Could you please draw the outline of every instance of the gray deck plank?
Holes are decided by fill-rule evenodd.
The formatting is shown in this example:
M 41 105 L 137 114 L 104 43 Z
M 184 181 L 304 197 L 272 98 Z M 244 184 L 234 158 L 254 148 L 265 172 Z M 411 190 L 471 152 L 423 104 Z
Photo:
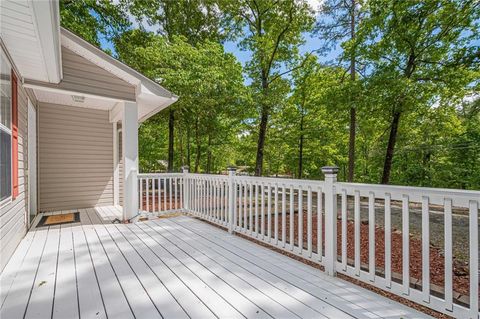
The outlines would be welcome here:
M 119 232 L 115 225 L 104 225 L 105 228 L 109 233 L 118 248 L 121 252 L 137 278 L 141 283 L 145 290 L 148 294 L 158 310 L 164 318 L 188 318 L 188 316 L 175 299 L 145 263 L 132 246 Z
M 100 225 L 96 225 L 95 230 L 105 251 L 110 263 L 114 270 L 119 282 L 123 289 L 125 295 L 129 302 L 131 308 L 134 314 L 138 318 L 161 318 L 161 316 L 154 304 L 125 259 L 106 230 Z
M 83 226 L 84 232 L 97 278 L 103 299 L 108 318 L 134 318 L 132 311 L 122 288 L 119 283 L 116 275 L 108 259 L 95 231 L 96 224 L 91 226 Z
M 154 252 L 141 238 L 147 241 L 149 241 L 148 235 L 144 234 L 139 228 L 136 232 L 134 227 L 128 227 L 128 225 L 116 225 L 116 227 L 142 257 L 155 274 L 159 280 L 163 282 L 169 291 L 177 300 L 182 306 L 184 310 L 188 313 L 190 317 L 205 318 L 215 318 L 215 317 L 209 308 L 202 302 L 201 298 L 197 297 L 185 283 L 166 265 L 164 261 L 157 256 Z
M 347 313 L 339 310 L 334 306 L 327 303 L 323 300 L 312 295 L 285 280 L 282 277 L 276 276 L 256 264 L 255 260 L 250 260 L 246 258 L 242 258 L 224 249 L 219 249 L 215 246 L 211 251 L 204 247 L 198 249 L 204 249 L 215 255 L 213 252 L 217 252 L 217 258 L 221 256 L 244 269 L 248 278 L 257 278 L 256 284 L 260 286 L 263 290 L 268 291 L 275 296 L 275 299 L 281 301 L 282 304 L 289 305 L 293 311 L 302 317 L 320 317 L 351 318 Z M 189 234 L 190 237 L 189 242 L 203 243 L 208 244 L 207 240 L 191 232 Z M 181 232 L 183 227 L 175 227 L 175 225 L 167 220 L 163 224 L 169 224 L 174 231 Z M 310 311 L 315 310 L 316 314 L 303 313 L 300 309 L 309 308 Z
M 75 227 L 72 229 L 73 237 L 73 241 L 75 249 L 75 258 L 77 282 L 78 297 L 80 316 L 82 318 L 106 318 L 106 311 L 103 302 L 103 297 L 101 293 L 95 269 L 93 265 L 84 232 L 83 227 Z M 88 216 L 85 211 L 85 216 Z
M 230 251 L 249 259 L 253 258 L 256 265 L 262 265 L 267 269 L 271 268 L 275 275 L 280 276 L 293 283 L 312 293 L 317 293 L 321 290 L 325 289 L 329 294 L 330 301 L 340 298 L 342 302 L 340 304 L 345 311 L 358 314 L 358 308 L 364 311 L 368 317 L 368 313 L 373 316 L 385 318 L 425 318 L 429 316 L 420 313 L 408 307 L 382 297 L 360 287 L 337 278 L 330 277 L 319 271 L 309 266 L 282 255 L 278 253 L 236 236 L 230 236 L 224 231 L 199 221 L 186 217 L 179 217 L 171 220 L 178 223 L 191 230 L 194 230 L 209 238 L 214 246 L 221 246 Z M 309 273 L 302 273 L 300 269 L 310 269 Z M 308 278 L 310 282 L 307 282 L 302 278 Z M 225 240 L 225 236 L 228 236 L 228 240 Z
M 157 231 L 156 239 L 159 243 L 184 265 L 197 275 L 207 284 L 243 315 L 249 318 L 265 318 L 271 317 L 260 308 L 260 307 L 240 293 L 234 288 L 224 281 L 207 267 L 198 262 L 171 242 L 169 242 L 163 237 L 161 233 Z M 155 230 L 155 226 L 152 221 L 144 224 Z
M 153 248 L 156 254 L 165 261 L 168 266 L 192 289 L 199 298 L 201 298 L 216 315 L 222 318 L 228 317 L 233 318 L 238 318 L 243 317 L 239 312 L 228 303 L 194 273 L 184 265 L 164 248 L 160 245 L 156 239 L 156 233 L 149 227 L 141 223 L 137 223 L 136 226 L 144 230 L 145 233 L 151 237 L 146 244 Z
M 298 317 L 298 315 L 288 309 L 288 305 L 283 305 L 275 299 L 272 293 L 272 288 L 260 278 L 254 276 L 250 276 L 247 271 L 234 263 L 228 261 L 220 255 L 213 253 L 200 244 L 190 243 L 181 232 L 170 233 L 170 230 L 161 227 L 166 230 L 161 232 L 161 235 L 171 242 L 172 244 L 176 245 L 190 255 L 196 261 L 201 264 L 234 288 L 245 297 L 272 317 L 279 318 L 289 318 Z
M 44 228 L 36 231 L 35 239 L 33 243 L 30 247 L 24 260 L 13 282 L 9 292 L 0 311 L 0 318 L 22 318 L 24 316 L 32 288 L 34 284 L 38 268 L 47 237 L 48 229 Z
M 80 209 L 81 223 L 68 224 L 32 229 L 23 240 L 0 276 L 0 318 L 42 318 L 46 317 L 63 318 L 161 318 L 230 318 L 234 317 L 261 318 L 271 317 L 278 318 L 427 318 L 428 316 L 348 282 L 327 275 L 316 269 L 203 222 L 186 216 L 153 220 L 131 224 L 110 224 L 122 213 L 117 206 L 87 209 Z
M 57 262 L 60 233 L 59 229 L 51 229 L 49 232 L 38 270 L 36 279 L 31 294 L 27 309 L 25 318 L 46 318 L 51 316 L 55 287 Z
M 54 304 L 52 316 L 54 318 L 79 318 L 78 305 L 77 284 L 75 266 L 74 251 L 71 226 L 67 225 L 62 225 L 60 229 L 60 242 L 58 254 L 57 272 L 56 276 Z
M 4 302 L 17 275 L 20 268 L 21 268 L 29 250 L 34 240 L 36 232 L 32 231 L 27 233 L 24 239 L 20 243 L 7 265 L 5 267 L 1 275 L 0 280 L 0 308 L 3 306 Z

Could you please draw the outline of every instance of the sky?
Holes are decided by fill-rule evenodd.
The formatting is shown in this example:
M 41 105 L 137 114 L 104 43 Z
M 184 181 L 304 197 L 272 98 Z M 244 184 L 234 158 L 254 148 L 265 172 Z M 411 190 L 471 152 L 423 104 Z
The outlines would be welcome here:
M 224 45 L 225 52 L 232 53 L 243 66 L 251 59 L 251 52 L 240 50 L 238 46 L 238 42 L 232 41 L 227 41 Z M 304 34 L 305 44 L 300 47 L 300 53 L 304 54 L 318 49 L 321 47 L 321 43 L 317 36 L 309 34 Z M 319 61 L 325 63 L 334 61 L 338 57 L 341 52 L 340 48 L 336 48 L 322 56 L 319 56 Z M 115 54 L 115 49 L 113 43 L 104 38 L 100 38 L 101 45 L 102 49 L 110 51 Z M 311 8 L 317 13 L 321 3 L 325 0 L 307 0 Z M 150 26 L 144 23 L 142 26 L 147 30 L 155 32 L 158 28 L 155 26 Z M 138 27 L 138 23 L 133 16 L 129 16 L 134 28 Z M 249 81 L 247 78 L 246 80 L 247 84 Z

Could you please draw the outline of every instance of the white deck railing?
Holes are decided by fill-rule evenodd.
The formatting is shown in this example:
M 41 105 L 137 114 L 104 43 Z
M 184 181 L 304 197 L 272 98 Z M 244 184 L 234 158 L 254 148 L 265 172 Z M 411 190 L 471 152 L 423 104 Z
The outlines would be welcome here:
M 324 168 L 325 181 L 314 181 L 244 176 L 236 176 L 232 169 L 227 175 L 192 174 L 187 172 L 172 174 L 139 174 L 140 210 L 158 213 L 164 212 L 183 211 L 226 228 L 232 233 L 238 233 L 322 265 L 326 273 L 330 275 L 341 273 L 443 313 L 462 318 L 479 318 L 479 244 L 478 240 L 480 191 L 472 191 L 348 183 L 336 182 L 336 168 Z M 454 236 L 465 236 L 468 247 L 460 248 L 467 252 L 469 286 L 464 294 L 454 291 L 455 278 L 453 274 L 454 248 Z M 436 240 L 443 237 L 443 286 L 430 282 L 430 236 L 433 231 L 438 232 L 439 219 L 443 234 L 434 233 Z M 412 278 L 410 272 L 411 255 L 410 230 L 411 223 L 420 223 L 415 226 L 422 247 L 414 247 L 421 252 L 421 278 Z M 393 222 L 401 231 L 401 256 L 392 253 Z M 377 249 L 376 240 L 383 245 L 383 256 L 375 256 Z M 462 225 L 456 225 L 452 216 L 460 216 L 464 214 Z M 401 273 L 392 271 L 392 265 L 401 261 Z M 362 224 L 368 224 L 367 235 L 362 236 Z M 435 230 L 429 228 L 433 217 L 437 220 Z M 361 250 L 362 243 L 366 238 L 369 244 Z M 383 265 L 375 265 L 379 257 Z M 383 242 L 377 238 L 382 235 Z

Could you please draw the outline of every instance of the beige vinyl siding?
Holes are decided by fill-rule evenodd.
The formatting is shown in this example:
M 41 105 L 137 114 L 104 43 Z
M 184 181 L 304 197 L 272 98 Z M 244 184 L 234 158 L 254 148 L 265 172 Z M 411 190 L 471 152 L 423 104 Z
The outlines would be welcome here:
M 108 111 L 43 103 L 39 103 L 39 206 L 41 211 L 74 209 L 113 204 L 113 146 L 112 125 L 109 121 Z
M 0 250 L 1 254 L 0 263 L 0 272 L 2 271 L 21 240 L 24 236 L 27 230 L 26 219 L 28 207 L 27 184 L 27 176 L 28 156 L 27 152 L 28 148 L 28 98 L 27 91 L 21 85 L 18 80 L 18 123 L 19 127 L 18 142 L 19 195 L 13 200 L 0 208 Z M 32 104 L 36 102 L 31 98 Z
M 63 78 L 58 87 L 62 89 L 91 94 L 96 94 L 115 98 L 135 101 L 135 87 L 113 75 L 107 71 L 64 47 L 62 47 L 62 58 Z

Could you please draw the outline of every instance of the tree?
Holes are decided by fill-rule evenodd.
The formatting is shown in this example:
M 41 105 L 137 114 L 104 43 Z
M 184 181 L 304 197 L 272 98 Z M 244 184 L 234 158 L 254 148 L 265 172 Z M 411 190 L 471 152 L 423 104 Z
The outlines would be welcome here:
M 479 12 L 480 4 L 476 1 L 435 0 L 423 1 L 399 1 L 371 0 L 362 8 L 368 12 L 358 31 L 354 44 L 369 72 L 370 90 L 384 97 L 384 103 L 390 106 L 391 115 L 388 140 L 384 162 L 381 183 L 389 184 L 396 143 L 402 115 L 432 101 L 447 98 L 462 98 L 455 92 L 463 92 L 462 88 L 473 81 L 472 74 L 479 62 L 479 51 L 471 43 L 478 35 L 471 30 L 478 30 Z
M 252 52 L 252 59 L 246 64 L 246 70 L 252 81 L 252 87 L 255 93 L 258 104 L 259 121 L 258 126 L 258 138 L 256 154 L 255 175 L 262 176 L 265 142 L 269 118 L 274 98 L 270 89 L 273 83 L 289 72 L 285 68 L 298 54 L 298 46 L 303 43 L 302 33 L 312 30 L 313 24 L 313 14 L 307 2 L 303 0 L 276 1 L 272 0 L 263 1 L 249 0 L 232 1 L 225 4 L 224 9 L 234 20 L 242 31 L 242 39 L 239 47 Z
M 122 2 L 137 19 L 141 21 L 146 20 L 149 25 L 157 28 L 157 33 L 165 37 L 168 41 L 172 41 L 175 36 L 185 36 L 186 42 L 192 45 L 208 40 L 218 42 L 226 39 L 229 35 L 229 23 L 220 10 L 217 1 L 209 0 L 178 0 L 174 1 L 168 0 L 122 0 Z M 174 161 L 174 146 L 175 116 L 176 106 L 169 108 L 169 131 L 168 165 L 168 170 L 172 172 Z
M 125 9 L 122 5 L 113 3 L 108 0 L 61 0 L 60 5 L 61 25 L 80 36 L 87 41 L 99 47 L 100 47 L 100 36 L 109 40 L 128 29 L 131 25 L 126 14 Z
M 229 142 L 229 134 L 235 134 L 234 128 L 238 123 L 246 100 L 241 67 L 233 55 L 225 53 L 221 45 L 210 41 L 199 43 L 195 46 L 188 43 L 184 37 L 174 37 L 169 42 L 165 37 L 139 30 L 134 30 L 125 33 L 115 41 L 118 54 L 121 59 L 174 92 L 180 96 L 176 108 L 183 115 L 178 122 L 178 140 L 182 140 L 178 145 L 177 150 L 182 152 L 194 148 L 194 171 L 199 172 L 205 153 L 207 159 L 204 166 L 208 172 L 213 170 L 215 157 L 223 158 L 221 154 L 215 154 L 214 149 L 219 146 Z M 144 126 L 150 126 L 161 127 L 165 122 L 162 112 Z M 155 158 L 148 159 L 151 163 L 158 160 L 158 153 Z M 186 162 L 190 165 L 190 153 L 188 153 Z M 180 155 L 180 159 L 184 165 L 184 156 Z M 188 137 L 184 140 L 184 133 Z
M 362 15 L 360 8 L 361 0 L 329 0 L 321 4 L 321 16 L 319 20 L 317 28 L 327 49 L 332 48 L 336 48 L 338 45 L 348 41 L 354 42 L 356 37 L 356 31 Z M 349 107 L 350 118 L 349 131 L 348 177 L 347 179 L 350 183 L 354 181 L 355 167 L 355 147 L 357 124 L 357 110 L 355 89 L 350 88 Z M 348 64 L 348 68 L 350 75 L 350 81 L 355 82 L 357 73 L 356 67 L 357 57 L 355 46 L 351 46 L 344 51 L 340 61 L 341 63 L 345 62 Z

